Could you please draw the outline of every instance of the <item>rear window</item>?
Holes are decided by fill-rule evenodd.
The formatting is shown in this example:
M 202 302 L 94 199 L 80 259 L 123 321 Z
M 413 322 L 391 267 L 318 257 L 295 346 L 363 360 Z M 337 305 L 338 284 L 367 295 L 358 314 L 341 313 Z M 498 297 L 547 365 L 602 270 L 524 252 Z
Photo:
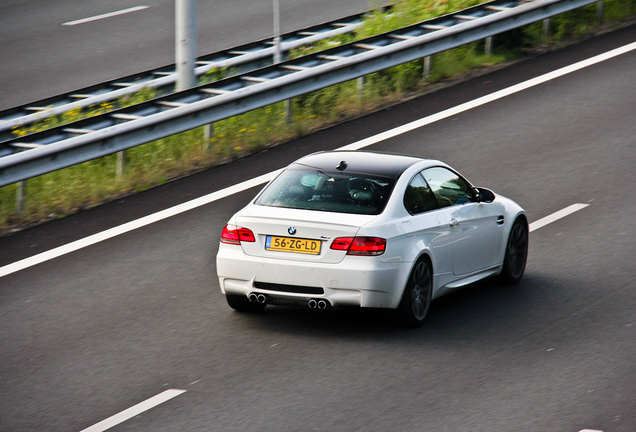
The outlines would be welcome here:
M 385 206 L 394 185 L 394 179 L 335 171 L 327 172 L 311 169 L 287 169 L 271 182 L 255 202 L 258 205 L 357 214 L 369 214 L 373 215 L 381 213 Z

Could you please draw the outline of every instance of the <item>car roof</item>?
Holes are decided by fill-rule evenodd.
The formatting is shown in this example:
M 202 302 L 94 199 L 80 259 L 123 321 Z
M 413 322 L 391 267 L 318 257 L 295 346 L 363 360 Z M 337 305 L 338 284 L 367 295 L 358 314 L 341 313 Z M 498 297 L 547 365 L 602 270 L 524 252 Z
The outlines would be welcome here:
M 290 168 L 300 165 L 326 171 L 330 171 L 339 170 L 345 172 L 366 174 L 396 179 L 408 168 L 414 164 L 422 162 L 430 162 L 431 166 L 440 164 L 439 161 L 430 160 L 412 156 L 380 152 L 354 151 L 325 151 L 311 154 L 301 158 L 293 163 Z M 429 165 L 424 163 L 423 166 Z

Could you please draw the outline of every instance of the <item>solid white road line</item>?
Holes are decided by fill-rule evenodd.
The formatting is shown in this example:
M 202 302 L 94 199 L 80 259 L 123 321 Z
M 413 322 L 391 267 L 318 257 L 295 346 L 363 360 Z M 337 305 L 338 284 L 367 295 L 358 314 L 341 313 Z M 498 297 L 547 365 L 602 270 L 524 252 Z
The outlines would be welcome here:
M 81 431 L 82 432 L 102 432 L 155 407 L 169 400 L 186 392 L 186 390 L 170 389 L 131 407 L 96 424 Z
M 529 230 L 531 232 L 536 230 L 578 211 L 590 205 L 588 204 L 574 204 L 565 208 L 550 215 L 540 219 L 532 223 L 530 223 Z
M 4 266 L 0 268 L 0 278 L 10 274 L 58 257 L 133 230 L 201 206 L 269 181 L 281 170 L 277 170 L 243 182 L 236 185 L 162 211 L 65 245 Z M 636 49 L 635 42 L 588 59 L 496 92 L 492 94 L 407 124 L 342 147 L 337 150 L 357 150 L 397 136 L 415 129 L 469 110 L 504 97 L 546 82 L 626 53 Z
M 202 206 L 267 182 L 275 177 L 282 170 L 278 170 L 198 198 L 141 218 L 112 228 L 101 232 L 33 256 L 7 265 L 0 268 L 0 277 L 16 272 L 75 251 L 151 224 Z
M 416 129 L 453 116 L 533 87 L 607 60 L 634 50 L 636 50 L 636 42 L 635 42 L 588 59 L 512 86 L 493 93 L 459 105 L 440 112 L 393 129 L 342 147 L 337 150 L 357 150 L 387 139 L 409 132 Z
M 83 19 L 68 22 L 61 24 L 67 26 L 72 26 L 89 22 L 111 17 L 133 12 L 145 9 L 150 6 L 137 6 L 135 7 L 126 9 L 104 14 Z

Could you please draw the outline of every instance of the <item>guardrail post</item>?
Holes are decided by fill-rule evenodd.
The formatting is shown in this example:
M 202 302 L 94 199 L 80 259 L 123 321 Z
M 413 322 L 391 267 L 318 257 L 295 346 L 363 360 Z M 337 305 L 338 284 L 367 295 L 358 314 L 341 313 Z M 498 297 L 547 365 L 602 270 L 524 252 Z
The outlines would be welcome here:
M 17 183 L 16 202 L 16 212 L 18 216 L 24 213 L 26 205 L 26 201 L 27 185 L 26 180 Z
M 432 64 L 432 57 L 430 56 L 425 56 L 423 60 L 423 80 L 425 81 L 430 77 Z
M 597 3 L 597 20 L 599 25 L 602 25 L 604 22 L 604 0 L 599 0 Z
M 293 121 L 293 108 L 292 99 L 288 99 L 284 101 L 285 105 L 284 104 L 285 110 L 285 117 L 288 124 L 291 124 Z
M 357 98 L 358 102 L 362 102 L 364 94 L 364 91 L 365 77 L 363 76 L 356 79 L 357 87 Z
M 492 54 L 492 50 L 493 38 L 494 37 L 490 36 L 485 39 L 485 53 L 486 55 L 490 55 Z
M 204 136 L 203 149 L 204 153 L 208 153 L 211 149 L 210 141 L 211 141 L 214 136 L 214 124 L 212 123 L 204 126 L 203 133 L 204 131 Z
M 542 36 L 543 40 L 548 39 L 550 32 L 550 23 L 551 25 L 550 18 L 549 18 L 543 20 L 543 25 Z
M 116 178 L 119 179 L 123 176 L 125 172 L 126 160 L 126 156 L 125 151 L 119 151 L 121 152 L 117 152 L 116 169 Z

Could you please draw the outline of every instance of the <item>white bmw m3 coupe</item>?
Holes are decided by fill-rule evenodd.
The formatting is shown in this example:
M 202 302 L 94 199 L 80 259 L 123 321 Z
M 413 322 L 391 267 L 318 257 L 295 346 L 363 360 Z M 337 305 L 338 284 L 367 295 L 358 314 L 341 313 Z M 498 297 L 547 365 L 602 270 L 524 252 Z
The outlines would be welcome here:
M 496 274 L 508 283 L 517 283 L 524 273 L 528 248 L 528 223 L 526 213 L 518 204 L 487 189 L 475 187 L 444 162 L 394 154 L 354 151 L 329 151 L 308 155 L 289 165 L 257 195 L 255 199 L 233 216 L 223 230 L 217 258 L 217 270 L 220 286 L 230 307 L 242 312 L 257 312 L 269 305 L 293 305 L 322 309 L 346 305 L 373 308 L 393 308 L 399 320 L 407 326 L 420 326 L 424 320 L 432 300 L 452 290 Z

